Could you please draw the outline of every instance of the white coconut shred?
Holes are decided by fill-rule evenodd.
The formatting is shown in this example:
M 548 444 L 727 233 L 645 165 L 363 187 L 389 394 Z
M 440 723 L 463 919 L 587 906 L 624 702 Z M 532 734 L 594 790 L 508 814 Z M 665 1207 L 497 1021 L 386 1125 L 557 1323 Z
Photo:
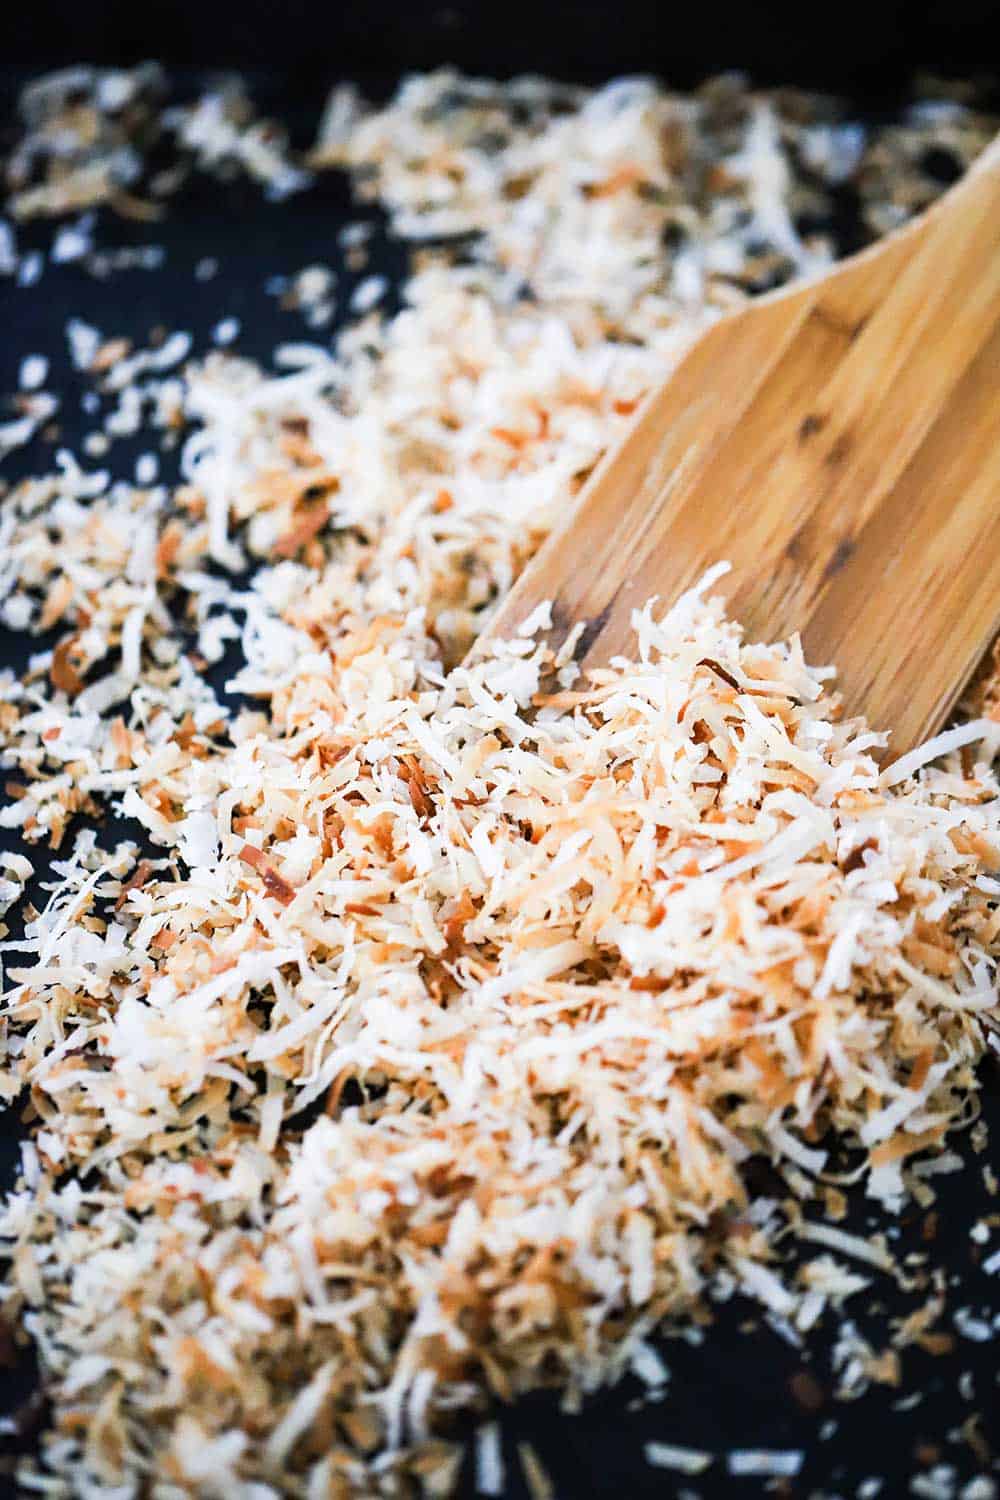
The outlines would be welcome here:
M 753 1215 L 743 1168 L 764 1153 L 805 1192 L 823 1179 L 838 1141 L 864 1152 L 867 1191 L 891 1211 L 927 1189 L 912 1171 L 975 1114 L 976 1071 L 997 1021 L 998 726 L 988 707 L 976 726 L 936 745 L 943 763 L 881 780 L 875 753 L 885 741 L 861 721 L 843 719 L 827 671 L 807 665 L 797 642 L 748 643 L 712 600 L 710 584 L 636 616 L 634 649 L 608 669 L 583 676 L 532 633 L 460 666 L 465 649 L 652 381 L 690 331 L 756 286 L 762 259 L 796 273 L 831 252 L 795 229 L 801 132 L 772 100 L 733 83 L 681 100 L 643 80 L 595 91 L 439 76 L 408 81 L 393 103 L 371 113 L 339 93 L 313 158 L 360 172 L 406 236 L 476 233 L 469 256 L 426 251 L 395 317 L 368 312 L 338 343 L 285 349 L 280 374 L 214 352 L 176 373 L 187 352 L 112 349 L 95 335 L 84 357 L 106 389 L 164 430 L 187 428 L 184 485 L 115 483 L 64 453 L 57 472 L 19 485 L 3 504 L 3 608 L 10 623 L 64 632 L 22 680 L 6 675 L 0 709 L 6 763 L 19 778 L 1 817 L 58 848 L 75 817 L 109 805 L 139 821 L 154 848 L 105 847 L 74 823 L 42 908 L 5 944 L 7 1061 L 0 1086 L 37 1116 L 1 1231 L 8 1316 L 22 1316 L 38 1348 L 53 1415 L 43 1456 L 62 1493 L 254 1496 L 447 1493 L 456 1480 L 448 1414 L 555 1381 L 586 1393 L 617 1375 L 668 1316 L 683 1317 L 720 1269 L 795 1329 L 867 1282 L 832 1261 L 831 1250 L 884 1270 L 886 1251 L 834 1229 L 810 1231 L 825 1253 L 789 1278 L 777 1266 L 775 1216 Z M 258 701 L 234 713 L 212 691 L 203 670 L 237 640 L 246 659 L 232 686 Z M 731 1455 L 731 1473 L 797 1473 L 798 1454 Z M 477 1460 L 486 1494 L 504 1480 L 495 1429 L 481 1426 Z M 694 1473 L 712 1460 L 660 1444 L 652 1462 Z M 221 570 L 260 564 L 251 585 L 226 582 Z M 208 116 L 187 137 L 210 156 Z M 850 142 L 827 145 L 833 174 Z

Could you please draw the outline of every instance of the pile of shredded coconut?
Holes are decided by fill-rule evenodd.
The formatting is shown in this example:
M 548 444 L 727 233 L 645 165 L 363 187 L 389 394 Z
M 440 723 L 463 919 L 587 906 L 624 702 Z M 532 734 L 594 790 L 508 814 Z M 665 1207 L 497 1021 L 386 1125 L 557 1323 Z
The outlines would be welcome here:
M 461 256 L 427 247 L 395 318 L 366 314 L 337 343 L 286 347 L 277 375 L 219 352 L 175 375 L 161 352 L 114 349 L 76 329 L 82 359 L 110 395 L 167 434 L 187 425 L 181 488 L 122 483 L 63 454 L 58 472 L 16 486 L 0 519 L 5 622 L 56 635 L 22 679 L 4 678 L 0 722 L 12 786 L 0 822 L 61 850 L 44 901 L 6 949 L 4 1098 L 31 1100 L 23 1177 L 0 1218 L 9 1265 L 4 1302 L 35 1339 L 54 1413 L 43 1451 L 56 1494 L 247 1496 L 449 1493 L 457 1470 L 453 1413 L 549 1384 L 579 1396 L 618 1376 L 664 1317 L 684 1317 L 721 1274 L 804 1331 L 863 1282 L 838 1256 L 891 1265 L 885 1248 L 835 1229 L 845 1146 L 868 1193 L 891 1213 L 927 1191 L 921 1166 L 976 1110 L 976 1069 L 997 1023 L 1000 726 L 991 711 L 880 775 L 882 735 L 842 717 L 826 671 L 805 664 L 798 643 L 748 644 L 702 589 L 637 615 L 634 652 L 590 677 L 539 641 L 545 612 L 471 668 L 462 653 L 682 339 L 771 273 L 799 273 L 831 253 L 798 234 L 804 134 L 832 174 L 853 147 L 828 121 L 792 127 L 779 102 L 728 81 L 687 100 L 634 80 L 591 93 L 532 80 L 500 86 L 440 75 L 409 81 L 388 108 L 371 114 L 343 90 L 331 100 L 314 161 L 347 163 L 407 237 L 476 236 Z M 789 1279 L 776 1264 L 779 1217 L 748 1194 L 744 1164 L 761 1154 L 830 1219 L 804 1228 L 823 1251 Z M 93 816 L 109 807 L 143 825 L 151 847 L 97 837 Z M 204 672 L 235 644 L 244 659 L 223 699 Z M 0 889 L 10 906 L 32 871 L 11 856 Z M 964 122 L 969 156 L 986 135 Z

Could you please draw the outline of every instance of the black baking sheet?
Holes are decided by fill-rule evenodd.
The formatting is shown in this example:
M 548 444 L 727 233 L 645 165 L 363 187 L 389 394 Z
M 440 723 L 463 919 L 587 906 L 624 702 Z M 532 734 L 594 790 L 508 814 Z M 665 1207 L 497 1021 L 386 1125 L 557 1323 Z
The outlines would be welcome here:
M 789 1496 L 855 1496 L 864 1480 L 879 1478 L 884 1496 L 906 1495 L 939 1465 L 951 1465 L 956 1497 L 968 1481 L 995 1472 L 1000 1441 L 1000 1277 L 983 1274 L 984 1248 L 969 1234 L 978 1220 L 1000 1213 L 984 1182 L 983 1165 L 996 1155 L 993 1145 L 977 1156 L 967 1138 L 959 1148 L 967 1164 L 960 1174 L 936 1179 L 938 1201 L 930 1214 L 912 1210 L 896 1223 L 856 1196 L 846 1229 L 888 1232 L 896 1256 L 919 1255 L 911 1270 L 926 1283 L 935 1271 L 946 1279 L 948 1308 L 938 1327 L 955 1334 L 953 1351 L 939 1357 L 907 1349 L 899 1387 L 875 1386 L 852 1403 L 834 1400 L 830 1350 L 838 1319 L 798 1349 L 770 1327 L 759 1309 L 739 1299 L 712 1309 L 711 1325 L 663 1340 L 662 1350 L 672 1376 L 665 1399 L 650 1404 L 634 1379 L 587 1402 L 581 1415 L 564 1415 L 553 1397 L 539 1395 L 501 1414 L 510 1497 L 528 1495 L 515 1452 L 517 1442 L 530 1441 L 550 1473 L 558 1496 L 740 1496 L 772 1491 Z M 20 360 L 29 353 L 45 354 L 53 368 L 46 386 L 61 397 L 57 436 L 39 438 L 5 464 L 4 478 L 48 470 L 61 446 L 76 450 L 95 420 L 80 408 L 85 384 L 68 359 L 65 326 L 73 316 L 144 346 L 154 328 L 189 330 L 198 350 L 211 347 L 214 328 L 224 317 L 240 320 L 235 349 L 267 362 L 280 339 L 329 339 L 335 328 L 315 332 L 266 289 L 270 279 L 321 261 L 337 270 L 339 308 L 359 277 L 382 270 L 399 289 L 406 252 L 386 235 L 376 210 L 353 204 L 344 178 L 328 173 L 305 193 L 275 204 L 243 181 L 223 186 L 200 177 L 174 201 L 163 223 L 142 226 L 99 214 L 98 243 L 118 246 L 156 243 L 164 248 L 160 269 L 123 271 L 102 282 L 77 265 L 46 264 L 38 283 L 24 288 L 0 279 L 0 397 L 15 391 Z M 43 1414 L 29 1357 L 22 1350 L 13 1367 L 0 1369 L 0 1409 L 14 1418 L 0 1444 L 5 1460 L 32 1449 Z M 870 1291 L 849 1305 L 848 1314 L 878 1348 L 886 1344 L 892 1321 L 926 1300 L 930 1284 L 904 1292 L 877 1272 Z M 255 95 L 307 139 L 323 94 L 289 73 L 256 71 Z M 732 1478 L 725 1455 L 745 1447 L 805 1451 L 800 1476 L 770 1483 Z M 718 1457 L 706 1474 L 693 1479 L 646 1465 L 642 1449 L 650 1440 L 705 1448 Z M 379 224 L 371 262 L 362 273 L 349 272 L 336 245 L 336 231 L 348 218 L 369 217 Z M 5 1187 L 17 1174 L 16 1116 L 12 1111 L 0 1127 L 0 1174 Z M 130 478 L 135 457 L 151 444 L 146 433 L 133 443 L 116 442 L 109 460 L 115 472 Z M 984 1074 L 983 1114 L 1000 1140 L 1000 1090 L 989 1064 Z M 38 643 L 0 631 L 0 663 L 20 666 Z M 48 248 L 52 227 L 38 224 L 21 236 L 21 248 Z M 23 71 L 8 70 L 2 77 L 8 115 L 11 101 Z M 207 256 L 220 262 L 211 281 L 196 280 L 194 267 Z M 967 1336 L 970 1317 L 995 1329 L 993 1341 Z M 466 1465 L 462 1493 L 474 1493 L 471 1467 Z

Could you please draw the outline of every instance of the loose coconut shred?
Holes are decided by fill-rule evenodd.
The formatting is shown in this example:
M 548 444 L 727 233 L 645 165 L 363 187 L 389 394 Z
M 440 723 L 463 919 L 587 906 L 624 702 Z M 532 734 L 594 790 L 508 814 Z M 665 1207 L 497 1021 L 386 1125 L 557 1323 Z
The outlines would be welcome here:
M 777 1219 L 754 1213 L 741 1169 L 752 1154 L 766 1154 L 802 1195 L 832 1166 L 837 1143 L 861 1150 L 868 1194 L 894 1212 L 918 1189 L 910 1164 L 976 1115 L 976 1068 L 995 1025 L 1000 845 L 993 717 L 979 719 L 907 763 L 906 780 L 879 777 L 881 735 L 841 715 L 828 672 L 805 663 L 798 642 L 747 643 L 703 587 L 637 613 L 632 653 L 589 677 L 540 642 L 545 618 L 470 669 L 456 663 L 551 524 L 689 329 L 747 293 L 765 252 L 793 275 L 830 255 L 794 230 L 804 127 L 735 83 L 683 100 L 636 81 L 590 93 L 532 81 L 500 87 L 440 75 L 411 81 L 385 111 L 366 115 L 348 93 L 331 100 L 315 163 L 346 162 L 410 237 L 476 231 L 480 239 L 460 261 L 427 251 L 395 319 L 368 316 L 331 354 L 298 346 L 277 376 L 220 353 L 174 377 L 141 360 L 127 369 L 154 421 L 192 424 L 179 491 L 115 484 L 64 455 L 59 472 L 15 488 L 2 512 L 7 621 L 64 633 L 22 681 L 4 679 L 5 761 L 21 778 L 2 821 L 55 846 L 108 805 L 144 824 L 154 849 L 102 848 L 92 828 L 68 836 L 42 909 L 8 950 L 5 1097 L 29 1095 L 36 1123 L 0 1227 L 11 1260 L 5 1302 L 35 1338 L 54 1415 L 43 1448 L 53 1493 L 327 1497 L 449 1491 L 457 1474 L 448 1413 L 546 1384 L 585 1393 L 616 1377 L 657 1322 L 689 1312 L 718 1268 L 805 1329 L 853 1278 L 828 1269 L 850 1236 L 815 1231 L 824 1255 L 797 1276 L 774 1267 Z M 235 639 L 246 658 L 232 685 L 257 703 L 237 711 L 216 698 L 201 669 Z M 854 143 L 815 139 L 830 171 Z M 662 255 L 665 228 L 677 222 L 687 250 Z M 224 581 L 253 558 L 252 584 Z M 968 156 L 987 135 L 965 123 Z M 6 867 L 13 894 L 31 871 Z

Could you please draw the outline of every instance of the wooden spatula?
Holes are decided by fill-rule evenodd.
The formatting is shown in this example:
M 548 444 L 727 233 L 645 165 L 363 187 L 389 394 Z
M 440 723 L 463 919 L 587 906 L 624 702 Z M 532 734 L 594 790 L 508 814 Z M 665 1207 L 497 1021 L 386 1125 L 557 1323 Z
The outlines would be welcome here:
M 902 753 L 940 726 L 1000 623 L 1000 137 L 960 182 L 919 220 L 819 278 L 765 297 L 708 328 L 643 404 L 623 441 L 607 455 L 503 605 L 488 633 L 496 639 L 511 634 L 541 601 L 551 599 L 556 643 L 576 620 L 590 622 L 576 653 L 584 667 L 602 664 L 629 646 L 631 610 L 655 594 L 666 606 L 715 562 L 728 558 L 734 568 L 718 587 L 751 639 L 777 639 L 799 630 L 809 661 L 836 665 L 847 708 L 892 731 L 891 755 Z

